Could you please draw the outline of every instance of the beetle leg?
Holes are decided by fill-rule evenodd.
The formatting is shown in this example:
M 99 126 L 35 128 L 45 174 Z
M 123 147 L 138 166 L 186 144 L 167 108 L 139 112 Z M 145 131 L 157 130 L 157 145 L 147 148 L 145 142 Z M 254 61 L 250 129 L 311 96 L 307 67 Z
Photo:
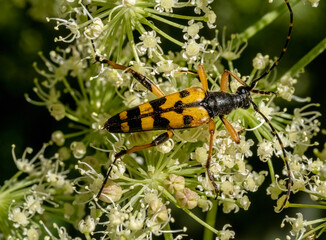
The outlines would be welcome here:
M 228 92 L 229 84 L 229 71 L 224 71 L 221 78 L 220 89 L 221 92 Z
M 213 142 L 215 130 L 215 123 L 211 118 L 208 124 L 209 124 L 209 132 L 210 136 L 209 149 L 208 158 L 206 164 L 206 169 L 207 175 L 214 188 L 216 195 L 217 197 L 219 193 L 218 187 L 215 182 L 213 177 L 210 171 L 211 161 L 212 152 Z
M 226 72 L 230 75 L 241 84 L 244 86 L 248 87 L 250 86 L 235 74 L 228 70 L 225 70 L 224 74 Z
M 223 117 L 225 116 L 219 116 L 225 127 L 228 132 L 232 138 L 235 142 L 235 143 L 239 144 L 240 142 L 239 132 L 243 132 L 243 130 L 242 130 L 238 132 L 237 132 L 231 124 L 232 123 L 228 122 L 226 118 Z
M 168 131 L 164 133 L 155 138 L 151 143 L 143 145 L 135 146 L 131 148 L 126 150 L 122 150 L 115 155 L 115 158 L 112 164 L 109 168 L 106 175 L 99 192 L 97 195 L 97 198 L 99 198 L 102 192 L 102 191 L 106 184 L 112 170 L 112 165 L 114 165 L 118 159 L 122 157 L 123 155 L 146 149 L 151 147 L 159 145 L 165 142 L 170 139 L 173 135 L 173 131 L 169 130 L 166 130 Z
M 203 65 L 199 64 L 198 67 L 198 72 L 199 78 L 201 82 L 203 90 L 206 92 L 208 91 L 208 84 L 206 75 L 205 71 L 203 67 Z
M 118 69 L 123 70 L 132 74 L 135 79 L 151 92 L 156 96 L 160 98 L 161 97 L 165 96 L 165 95 L 159 87 L 152 81 L 147 77 L 129 67 L 122 65 L 116 63 L 107 59 L 101 59 L 99 58 L 101 57 L 97 56 L 95 58 L 96 61 L 101 63 L 103 64 L 107 64 L 111 66 L 115 69 Z

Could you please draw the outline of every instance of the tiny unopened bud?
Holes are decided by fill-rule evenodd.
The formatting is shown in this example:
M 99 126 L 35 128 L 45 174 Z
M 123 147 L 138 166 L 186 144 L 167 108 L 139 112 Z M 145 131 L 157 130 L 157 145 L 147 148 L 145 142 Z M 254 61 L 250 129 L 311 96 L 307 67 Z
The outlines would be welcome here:
M 108 180 L 108 181 L 103 189 L 101 193 L 100 199 L 105 202 L 112 203 L 112 201 L 115 202 L 121 199 L 122 193 L 122 189 L 119 185 L 114 182 L 110 180 Z
M 175 194 L 176 199 L 181 207 L 184 207 L 188 209 L 192 209 L 196 207 L 197 206 L 199 197 L 197 193 L 193 191 L 188 188 L 184 188 L 183 191 L 176 192 L 176 196 Z
M 168 191 L 172 194 L 176 193 L 178 191 L 182 191 L 184 189 L 185 185 L 185 181 L 184 177 L 175 175 L 176 174 L 170 174 L 168 178 L 163 181 L 163 184 Z
M 222 182 L 221 186 L 221 190 L 224 194 L 229 195 L 231 195 L 233 193 L 234 187 L 233 189 L 233 185 L 232 183 L 228 181 L 223 181 L 225 182 Z
M 75 141 L 71 143 L 70 148 L 75 158 L 79 159 L 83 157 L 86 153 L 86 147 L 83 142 L 79 142 Z
M 168 218 L 168 213 L 166 207 L 162 202 L 161 200 L 157 199 L 155 200 L 154 200 L 149 203 L 148 214 L 152 216 L 155 215 L 157 216 L 158 220 L 163 222 L 167 220 Z
M 244 210 L 248 210 L 251 203 L 248 197 L 249 196 L 244 195 L 246 196 L 241 197 L 243 198 L 238 199 L 238 200 L 240 207 L 244 209 Z
M 58 121 L 64 118 L 65 116 L 65 108 L 63 104 L 59 103 L 57 103 L 50 105 L 49 108 L 48 108 L 51 115 L 52 116 Z
M 71 151 L 66 147 L 62 147 L 58 150 L 59 158 L 62 161 L 68 160 L 71 156 Z
M 199 200 L 198 198 L 198 207 L 200 207 L 201 208 L 203 212 L 209 211 L 212 207 L 212 202 L 209 200 L 200 198 Z
M 51 140 L 58 146 L 62 146 L 64 144 L 65 140 L 63 132 L 59 130 L 55 131 L 54 131 L 51 136 Z

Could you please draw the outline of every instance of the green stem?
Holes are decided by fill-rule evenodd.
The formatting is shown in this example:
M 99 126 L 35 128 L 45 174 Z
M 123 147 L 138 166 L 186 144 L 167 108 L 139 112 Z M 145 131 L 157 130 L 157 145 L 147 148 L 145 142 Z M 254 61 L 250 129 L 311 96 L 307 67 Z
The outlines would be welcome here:
M 217 200 L 213 200 L 212 202 L 213 204 L 212 209 L 209 210 L 206 217 L 206 223 L 212 227 L 214 227 L 216 223 L 216 219 L 218 207 L 218 202 Z M 211 231 L 207 228 L 205 228 L 204 231 L 203 239 L 208 240 L 213 239 L 214 233 Z
M 167 24 L 169 25 L 177 28 L 184 29 L 185 26 L 166 19 L 151 13 L 145 12 L 144 15 L 148 17 L 150 17 L 157 20 Z
M 292 66 L 290 70 L 285 73 L 284 75 L 289 75 L 292 77 L 296 75 L 301 72 L 301 70 L 317 57 L 319 55 L 325 51 L 326 47 L 326 37 L 319 43 L 310 51 L 303 57 L 293 66 Z
M 326 224 L 324 222 L 322 225 L 321 223 L 318 227 L 314 228 L 311 230 L 307 232 L 303 235 L 301 239 L 309 239 L 308 237 L 313 234 L 313 233 L 319 231 L 317 230 L 325 228 Z M 323 231 L 321 231 L 317 236 L 315 239 L 317 239 Z
M 326 209 L 326 206 L 313 204 L 300 204 L 290 203 L 289 202 L 288 207 L 303 208 L 313 208 L 322 209 Z
M 169 222 L 164 228 L 165 231 L 168 231 L 166 232 L 164 232 L 164 239 L 167 240 L 173 240 L 173 236 L 171 232 L 169 232 L 171 230 Z
M 148 12 L 149 12 L 159 15 L 168 17 L 181 19 L 188 20 L 193 20 L 191 19 L 198 21 L 205 21 L 205 17 L 203 16 L 187 16 L 176 14 L 169 13 L 163 12 L 159 12 L 153 9 L 149 8 L 145 8 L 144 10 Z
M 275 20 L 282 14 L 287 11 L 286 5 L 282 3 L 280 6 L 279 6 L 274 10 L 266 14 L 254 24 L 249 27 L 240 34 L 239 37 L 242 40 L 248 39 L 255 35 L 258 32 L 263 29 L 270 24 Z M 296 5 L 296 4 L 300 2 L 300 0 L 294 0 L 290 2 L 292 7 Z
M 165 38 L 178 45 L 181 47 L 184 45 L 183 43 L 175 39 L 161 30 L 145 18 L 140 15 L 139 17 L 142 22 L 147 25 L 158 33 Z
M 269 159 L 267 161 L 269 169 L 271 180 L 272 184 L 273 183 L 276 181 L 275 176 L 275 172 L 273 166 L 272 161 L 273 160 Z
M 137 63 L 140 63 L 140 60 L 138 55 L 134 38 L 132 28 L 130 24 L 131 21 L 128 21 L 132 19 L 128 18 L 128 20 L 126 22 L 127 34 L 130 45 L 132 49 L 133 54 Z M 133 11 L 130 11 L 130 15 L 131 15 L 133 19 L 136 19 L 135 14 Z M 139 24 L 138 20 L 136 20 L 136 25 Z

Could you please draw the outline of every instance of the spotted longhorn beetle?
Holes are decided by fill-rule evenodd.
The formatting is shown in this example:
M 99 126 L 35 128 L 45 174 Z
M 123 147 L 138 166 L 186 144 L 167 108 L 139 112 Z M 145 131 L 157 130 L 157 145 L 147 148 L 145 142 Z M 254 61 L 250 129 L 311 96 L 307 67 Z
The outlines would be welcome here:
M 220 85 L 220 91 L 216 92 L 209 91 L 207 80 L 203 65 L 198 64 L 198 75 L 203 87 L 192 87 L 169 95 L 165 95 L 158 86 L 153 83 L 150 79 L 130 68 L 106 59 L 102 59 L 96 54 L 95 61 L 103 64 L 107 64 L 111 66 L 115 69 L 119 69 L 129 73 L 158 98 L 135 107 L 121 112 L 108 119 L 104 125 L 105 129 L 112 133 L 126 133 L 157 130 L 167 130 L 157 137 L 150 143 L 143 145 L 135 146 L 129 149 L 122 150 L 116 154 L 113 164 L 124 155 L 149 148 L 163 143 L 172 137 L 174 129 L 192 128 L 208 124 L 210 136 L 208 158 L 206 164 L 206 169 L 207 175 L 212 184 L 217 196 L 219 191 L 210 170 L 214 132 L 216 127 L 213 119 L 218 116 L 224 125 L 229 134 L 236 143 L 240 143 L 239 134 L 243 131 L 237 132 L 224 116 L 239 108 L 247 109 L 252 105 L 255 111 L 260 114 L 271 129 L 273 134 L 281 146 L 283 158 L 286 166 L 288 175 L 287 192 L 285 200 L 280 209 L 283 209 L 290 196 L 292 182 L 291 171 L 283 143 L 275 129 L 268 119 L 258 108 L 251 98 L 251 93 L 265 95 L 269 96 L 276 93 L 269 91 L 255 90 L 256 83 L 270 73 L 279 63 L 287 49 L 291 35 L 293 24 L 293 12 L 288 0 L 284 0 L 290 15 L 290 22 L 286 39 L 284 46 L 277 60 L 273 63 L 271 67 L 258 78 L 253 80 L 250 85 L 243 81 L 238 76 L 227 70 L 222 74 Z M 228 92 L 229 84 L 229 74 L 242 85 L 237 90 L 234 94 Z M 112 164 L 106 175 L 97 197 L 101 195 L 112 170 Z M 95 47 L 93 41 L 92 43 L 95 51 Z

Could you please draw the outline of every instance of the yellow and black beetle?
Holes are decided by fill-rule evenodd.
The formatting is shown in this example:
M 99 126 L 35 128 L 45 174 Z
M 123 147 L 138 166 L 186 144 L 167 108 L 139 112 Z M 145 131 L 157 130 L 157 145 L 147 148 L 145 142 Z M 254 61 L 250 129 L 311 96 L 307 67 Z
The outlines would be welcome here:
M 252 105 L 255 111 L 259 113 L 270 127 L 273 133 L 276 137 L 281 147 L 285 164 L 287 168 L 288 176 L 288 186 L 286 198 L 281 208 L 284 207 L 290 196 L 292 182 L 291 173 L 284 146 L 280 138 L 275 129 L 270 122 L 259 110 L 257 106 L 252 100 L 251 93 L 266 95 L 270 95 L 275 93 L 268 91 L 263 91 L 254 89 L 258 81 L 267 75 L 273 68 L 277 66 L 287 49 L 289 42 L 293 25 L 293 13 L 288 0 L 284 0 L 290 13 L 290 24 L 285 44 L 279 57 L 267 71 L 249 85 L 242 80 L 230 71 L 225 70 L 221 78 L 220 91 L 216 92 L 212 92 L 208 91 L 208 85 L 206 75 L 202 65 L 198 64 L 198 75 L 203 87 L 192 87 L 166 96 L 150 79 L 132 69 L 109 60 L 96 56 L 96 61 L 130 73 L 137 80 L 159 98 L 122 112 L 113 116 L 105 123 L 104 128 L 113 133 L 125 133 L 156 130 L 167 130 L 157 137 L 150 143 L 143 145 L 135 146 L 129 149 L 122 150 L 115 155 L 114 164 L 118 158 L 126 154 L 149 148 L 163 143 L 173 136 L 173 129 L 194 128 L 208 123 L 210 137 L 208 158 L 206 164 L 207 174 L 215 190 L 218 195 L 218 188 L 209 170 L 211 161 L 213 140 L 215 129 L 214 117 L 219 117 L 232 138 L 236 143 L 240 143 L 239 132 L 237 132 L 224 116 L 238 108 L 248 109 Z M 242 84 L 235 93 L 228 93 L 229 83 L 229 75 Z M 110 167 L 106 175 L 105 179 L 97 196 L 99 197 L 109 177 L 112 167 Z

